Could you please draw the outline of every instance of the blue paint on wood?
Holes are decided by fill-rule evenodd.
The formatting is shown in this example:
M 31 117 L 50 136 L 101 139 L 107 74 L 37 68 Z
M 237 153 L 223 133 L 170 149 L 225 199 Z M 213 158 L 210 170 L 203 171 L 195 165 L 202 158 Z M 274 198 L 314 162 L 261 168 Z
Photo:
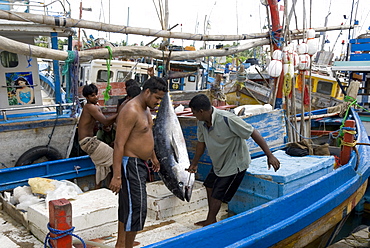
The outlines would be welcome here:
M 334 166 L 335 161 L 333 156 L 316 156 L 294 157 L 287 155 L 284 151 L 280 150 L 273 153 L 281 162 L 281 168 L 276 172 L 272 169 L 268 170 L 267 163 L 267 157 L 265 156 L 259 158 L 253 159 L 243 181 L 238 189 L 236 194 L 232 200 L 228 205 L 230 212 L 235 213 L 240 213 L 294 191 L 332 171 Z
M 370 153 L 370 146 L 358 146 L 359 158 L 356 157 L 356 153 L 353 152 L 349 163 L 337 169 L 327 173 L 316 180 L 311 181 L 287 194 L 244 212 L 211 225 L 147 246 L 148 247 L 210 247 L 214 248 L 223 247 L 269 247 L 287 238 L 318 220 L 337 207 L 363 185 L 369 176 L 370 172 L 370 163 L 369 159 Z M 356 112 L 353 115 L 357 125 L 358 136 L 358 142 L 369 143 L 366 132 Z M 359 160 L 359 166 L 357 172 L 354 169 L 358 158 Z
M 28 184 L 28 179 L 34 177 L 42 177 L 54 179 L 59 180 L 71 179 L 90 175 L 94 175 L 96 171 L 94 163 L 91 160 L 89 156 L 82 156 L 80 157 L 70 158 L 53 161 L 51 161 L 35 164 L 17 167 L 8 168 L 0 170 L 0 191 L 8 190 L 13 189 L 18 186 L 23 186 Z
M 358 44 L 351 44 L 351 52 L 362 51 L 370 51 L 370 43 L 362 43 Z
M 266 141 L 271 150 L 274 151 L 284 148 L 288 141 L 288 137 L 286 129 L 286 124 L 284 112 L 283 110 L 276 110 L 274 111 L 242 118 L 247 122 L 254 126 L 259 131 Z M 179 119 L 182 129 L 190 160 L 194 157 L 197 140 L 197 120 L 193 117 L 180 117 Z M 212 163 L 207 151 L 201 156 L 198 166 L 198 172 L 196 176 L 197 180 L 204 180 L 210 169 Z M 264 154 L 258 145 L 251 138 L 246 141 L 250 150 L 251 156 L 253 158 L 260 156 Z
M 11 131 L 23 130 L 32 129 L 42 128 L 55 126 L 70 125 L 76 123 L 76 118 L 71 118 L 68 116 L 62 116 L 56 117 L 56 115 L 52 116 L 36 116 L 32 118 L 15 119 L 13 120 L 6 121 L 0 122 L 0 132 Z
M 370 61 L 370 54 L 352 54 L 350 56 L 350 60 L 348 61 Z
M 363 39 L 350 39 L 350 43 L 352 44 L 361 43 L 370 43 L 370 38 L 365 38 Z M 370 44 L 368 44 L 369 46 L 370 48 Z

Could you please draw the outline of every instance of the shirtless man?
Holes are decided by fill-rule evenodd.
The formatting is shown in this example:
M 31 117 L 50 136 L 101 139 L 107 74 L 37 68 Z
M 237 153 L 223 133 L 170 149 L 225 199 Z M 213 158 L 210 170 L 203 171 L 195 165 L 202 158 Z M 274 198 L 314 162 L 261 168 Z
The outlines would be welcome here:
M 151 158 L 154 171 L 159 171 L 159 163 L 154 154 L 154 142 L 152 130 L 153 122 L 149 107 L 152 109 L 158 105 L 168 90 L 167 84 L 163 79 L 156 77 L 152 77 L 144 83 L 141 93 L 126 104 L 119 113 L 117 120 L 116 137 L 114 145 L 113 166 L 113 177 L 111 181 L 110 188 L 114 193 L 119 193 L 119 205 L 118 214 L 119 218 L 118 233 L 116 248 L 126 248 L 133 247 L 135 237 L 137 232 L 143 229 L 146 216 L 147 207 L 146 182 L 148 174 L 148 169 L 145 162 Z
M 124 101 L 117 106 L 117 113 L 119 113 L 121 109 L 125 106 L 126 103 L 135 97 L 140 94 L 141 90 L 141 88 L 137 85 L 130 85 L 126 90 L 127 94 Z
M 113 163 L 113 149 L 108 145 L 103 142 L 99 141 L 94 134 L 94 128 L 97 121 L 104 125 L 108 126 L 113 124 L 118 114 L 114 114 L 109 117 L 104 116 L 99 106 L 97 105 L 98 101 L 98 88 L 93 84 L 91 84 L 84 86 L 82 93 L 85 98 L 86 98 L 87 102 L 84 106 L 79 120 L 78 127 L 78 131 L 79 143 L 82 150 L 86 152 L 90 156 L 96 167 L 96 187 L 99 188 L 101 181 L 105 179 L 108 174 Z

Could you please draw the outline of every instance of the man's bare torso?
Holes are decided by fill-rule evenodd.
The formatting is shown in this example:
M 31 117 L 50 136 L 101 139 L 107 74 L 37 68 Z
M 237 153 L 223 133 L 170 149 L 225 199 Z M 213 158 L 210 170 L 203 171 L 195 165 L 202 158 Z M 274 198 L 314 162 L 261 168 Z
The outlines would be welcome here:
M 95 108 L 98 109 L 99 112 L 101 112 L 101 110 L 99 106 L 92 104 L 86 104 L 83 108 L 82 115 L 81 113 L 80 119 L 78 125 L 78 131 L 79 141 L 85 138 L 86 137 L 93 137 L 94 135 L 94 128 L 96 124 L 96 120 L 95 119 L 91 114 L 90 112 L 91 108 Z
M 150 112 L 149 107 L 144 110 L 142 108 L 138 103 L 138 101 L 132 100 L 126 104 L 122 110 L 120 116 L 117 118 L 131 118 L 135 119 L 135 124 L 130 132 L 124 148 L 124 156 L 133 157 L 137 157 L 144 160 L 148 160 L 151 156 L 154 148 L 154 143 L 152 130 L 153 122 Z M 125 111 L 125 108 L 132 108 L 136 111 Z

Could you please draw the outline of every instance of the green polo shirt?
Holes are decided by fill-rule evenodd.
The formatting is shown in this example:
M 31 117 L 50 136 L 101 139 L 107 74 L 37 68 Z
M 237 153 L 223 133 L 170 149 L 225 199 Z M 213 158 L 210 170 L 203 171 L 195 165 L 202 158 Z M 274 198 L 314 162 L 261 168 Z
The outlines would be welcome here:
M 216 175 L 221 177 L 233 175 L 248 168 L 251 159 L 248 147 L 246 141 L 251 135 L 254 129 L 253 126 L 247 123 L 241 118 L 232 113 L 223 110 L 219 110 L 213 107 L 212 120 L 212 125 L 209 129 L 204 121 L 198 121 L 197 136 L 199 142 L 205 142 L 210 157 L 212 161 L 214 171 Z

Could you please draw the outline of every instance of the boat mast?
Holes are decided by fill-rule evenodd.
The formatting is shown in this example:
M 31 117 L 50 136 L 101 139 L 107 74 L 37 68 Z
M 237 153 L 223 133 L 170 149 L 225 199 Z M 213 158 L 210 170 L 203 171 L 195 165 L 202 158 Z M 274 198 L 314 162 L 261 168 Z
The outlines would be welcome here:
M 326 36 L 326 32 L 324 31 L 322 35 L 322 38 L 321 51 L 324 51 L 324 48 Z M 331 5 L 331 1 L 330 1 L 328 14 L 327 15 L 325 18 L 324 28 L 325 27 L 326 27 L 328 22 L 328 18 L 331 13 L 330 10 Z
M 280 33 L 281 29 L 279 15 L 278 7 L 278 3 L 277 0 L 268 0 L 268 6 L 269 4 L 272 25 L 271 27 L 272 35 L 274 35 L 274 39 L 275 39 L 279 40 L 281 35 Z M 279 77 L 275 79 L 275 89 L 277 89 L 276 94 L 275 102 L 273 104 L 275 109 L 276 108 L 281 108 L 282 106 L 282 87 L 284 78 L 283 71 L 282 73 Z M 279 44 L 275 42 L 273 45 L 273 49 L 275 50 L 279 49 Z
M 350 46 L 350 41 L 349 43 L 351 36 L 351 31 L 349 28 L 348 37 L 347 50 L 346 57 L 346 61 L 348 61 L 350 50 L 349 52 Z M 354 0 L 352 0 L 351 16 L 350 17 L 350 25 L 352 22 L 353 12 L 354 4 Z

